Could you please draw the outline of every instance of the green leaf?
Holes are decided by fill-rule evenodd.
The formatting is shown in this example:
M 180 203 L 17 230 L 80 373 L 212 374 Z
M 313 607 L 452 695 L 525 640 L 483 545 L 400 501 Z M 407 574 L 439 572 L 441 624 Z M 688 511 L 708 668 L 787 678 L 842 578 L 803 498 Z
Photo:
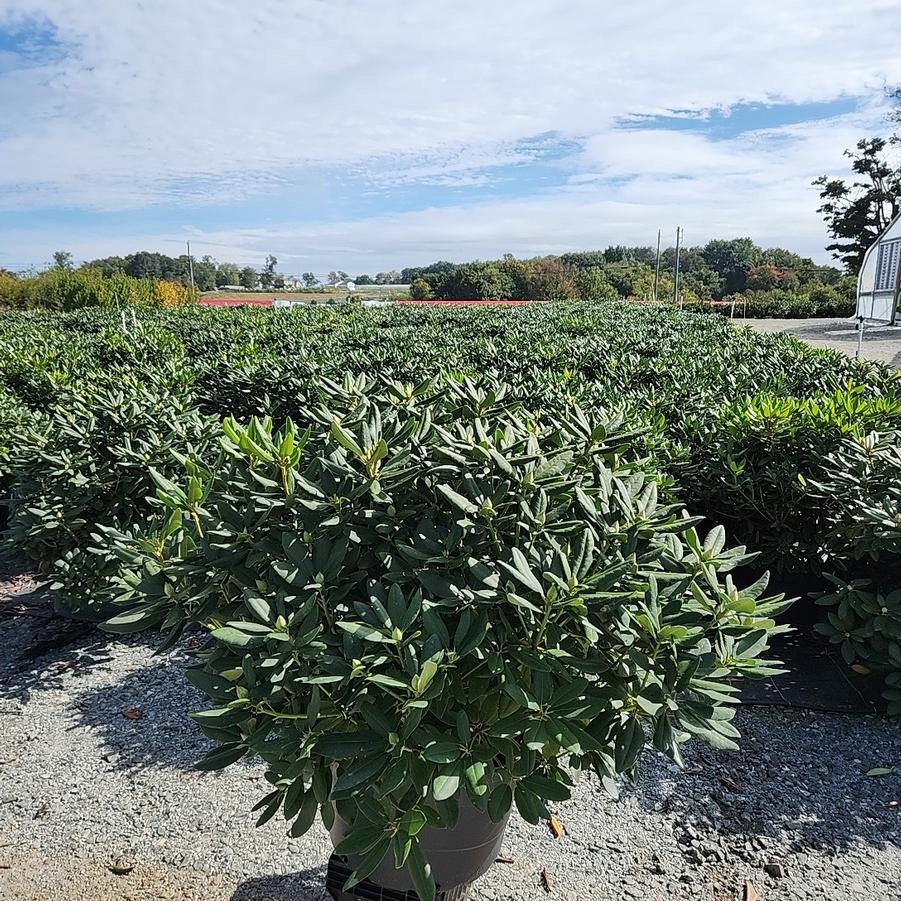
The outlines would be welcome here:
M 115 634 L 131 634 L 154 626 L 161 622 L 165 615 L 165 611 L 155 606 L 143 605 L 127 612 L 118 614 L 100 625 L 102 630 Z
M 445 741 L 435 741 L 428 745 L 422 753 L 424 758 L 431 762 L 442 764 L 448 764 L 460 759 L 462 752 L 459 742 L 447 740 Z
M 358 458 L 362 458 L 363 454 L 362 450 L 350 433 L 343 429 L 340 423 L 337 419 L 333 419 L 331 423 L 331 434 L 339 444 Z
M 455 772 L 438 774 L 432 784 L 432 790 L 433 796 L 436 801 L 440 801 L 445 800 L 453 796 L 458 791 L 461 777 L 460 770 Z
M 866 776 L 871 777 L 882 777 L 890 775 L 894 772 L 894 767 L 875 767 L 866 772 Z
M 383 860 L 389 850 L 392 839 L 391 835 L 383 833 L 382 837 L 368 850 L 356 868 L 351 874 L 344 886 L 344 890 L 348 891 L 371 875 Z
M 303 774 L 294 780 L 285 792 L 284 803 L 284 816 L 286 820 L 293 819 L 298 813 L 307 794 L 312 794 L 306 789 Z
M 198 770 L 210 771 L 221 769 L 235 762 L 245 756 L 248 750 L 247 744 L 242 743 L 229 743 L 211 751 L 195 765 Z
M 340 855 L 359 855 L 374 847 L 385 834 L 385 830 L 383 826 L 367 824 L 365 825 L 352 827 L 344 838 L 335 846 L 335 852 Z
M 226 626 L 213 630 L 211 634 L 215 639 L 231 647 L 238 648 L 244 648 L 261 640 L 262 636 L 258 634 L 250 634 L 230 626 Z
M 541 798 L 545 800 L 556 801 L 566 801 L 572 796 L 569 787 L 560 782 L 550 779 L 539 774 L 534 774 L 522 780 L 521 784 L 525 786 Z
M 334 732 L 321 735 L 316 742 L 316 749 L 318 753 L 327 758 L 335 760 L 346 759 L 385 750 L 386 744 L 385 738 L 373 732 L 365 731 L 342 733 Z
M 513 803 L 513 790 L 511 785 L 507 783 L 502 783 L 492 790 L 488 800 L 488 812 L 491 819 L 495 823 L 500 822 L 509 811 Z
M 543 587 L 532 571 L 526 558 L 518 548 L 513 548 L 511 552 L 513 559 L 513 566 L 503 561 L 498 561 L 498 565 L 511 575 L 514 578 L 526 587 L 540 595 L 544 594 Z
M 363 784 L 374 780 L 377 775 L 384 769 L 388 762 L 388 758 L 382 754 L 374 757 L 364 759 L 355 763 L 343 770 L 339 770 L 339 774 L 332 790 L 332 796 L 337 798 L 350 792 Z
M 538 824 L 541 820 L 549 818 L 549 813 L 541 799 L 521 783 L 516 786 L 514 793 L 514 799 L 517 809 L 522 817 L 532 825 Z
M 616 771 L 620 773 L 629 772 L 634 765 L 642 749 L 645 738 L 639 718 L 631 715 L 617 733 L 615 745 L 614 758 Z
M 470 516 L 477 514 L 479 509 L 478 506 L 446 485 L 440 483 L 436 489 L 454 506 L 466 514 Z
M 407 690 L 411 687 L 407 683 L 397 678 L 382 674 L 373 674 L 366 677 L 367 681 L 393 688 Z
M 435 901 L 436 891 L 435 881 L 432 877 L 430 865 L 426 860 L 418 839 L 413 839 L 411 846 L 407 864 L 410 877 L 417 894 L 422 901 Z
M 271 626 L 273 621 L 270 604 L 266 599 L 259 595 L 253 594 L 249 594 L 245 596 L 245 602 L 248 607 L 262 622 Z
M 427 818 L 424 812 L 418 808 L 414 808 L 403 815 L 399 822 L 399 829 L 408 835 L 413 836 L 417 835 L 426 824 Z
M 364 623 L 354 622 L 337 622 L 335 625 L 357 638 L 361 640 L 380 643 L 394 643 L 393 639 L 374 627 Z

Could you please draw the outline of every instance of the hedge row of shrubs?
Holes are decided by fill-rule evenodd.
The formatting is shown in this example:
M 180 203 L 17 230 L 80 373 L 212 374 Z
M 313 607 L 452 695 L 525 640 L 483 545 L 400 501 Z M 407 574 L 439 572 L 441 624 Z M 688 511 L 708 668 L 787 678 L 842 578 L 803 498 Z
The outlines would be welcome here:
M 853 316 L 856 308 L 855 299 L 834 286 L 816 285 L 805 291 L 778 289 L 767 291 L 751 291 L 726 297 L 724 301 L 714 304 L 695 302 L 686 304 L 687 309 L 697 312 L 709 312 L 739 318 L 841 318 Z
M 4 450 L 13 506 L 8 536 L 15 549 L 49 570 L 79 606 L 101 608 L 114 597 L 122 566 L 103 529 L 139 537 L 166 524 L 149 468 L 191 493 L 183 460 L 210 453 L 223 417 L 292 419 L 302 430 L 324 395 L 352 410 L 362 381 L 377 374 L 387 395 L 402 404 L 415 386 L 439 375 L 454 382 L 488 376 L 504 384 L 521 409 L 540 417 L 568 415 L 577 403 L 591 423 L 616 423 L 617 454 L 646 473 L 663 499 L 688 506 L 761 555 L 759 565 L 809 579 L 804 591 L 835 585 L 824 597 L 824 627 L 848 657 L 872 669 L 899 673 L 901 614 L 894 592 L 901 554 L 897 509 L 901 472 L 901 376 L 883 366 L 811 348 L 788 337 L 753 334 L 714 317 L 614 303 L 549 305 L 524 309 L 469 309 L 305 307 L 289 311 L 193 309 L 140 315 L 138 329 L 124 335 L 113 311 L 0 315 L 0 467 Z M 901 712 L 896 674 L 890 701 Z
M 197 299 L 197 292 L 177 282 L 134 278 L 118 273 L 106 276 L 98 269 L 83 268 L 75 270 L 57 268 L 29 277 L 22 277 L 0 273 L 0 307 L 13 310 L 45 309 L 68 311 L 89 307 L 121 308 L 136 307 L 176 308 L 192 303 Z

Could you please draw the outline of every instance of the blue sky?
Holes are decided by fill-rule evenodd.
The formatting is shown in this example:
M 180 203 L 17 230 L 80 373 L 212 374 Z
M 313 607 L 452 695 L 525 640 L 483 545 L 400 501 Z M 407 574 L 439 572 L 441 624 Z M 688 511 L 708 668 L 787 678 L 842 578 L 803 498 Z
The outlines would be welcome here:
M 710 0 L 687 0 L 679 5 L 648 0 L 613 7 L 586 0 L 520 0 L 516 7 L 465 0 L 412 4 L 405 0 L 249 2 L 159 0 L 143 5 L 104 0 L 0 0 L 0 267 L 42 266 L 56 249 L 70 249 L 79 260 L 145 248 L 178 254 L 189 239 L 194 252 L 252 264 L 275 252 L 285 272 L 373 271 L 435 260 L 546 253 L 624 243 L 649 243 L 682 223 L 690 244 L 721 236 L 750 235 L 764 245 L 784 245 L 826 261 L 826 238 L 811 180 L 819 174 L 844 172 L 843 149 L 861 137 L 885 131 L 884 85 L 901 83 L 901 7 L 893 0 L 860 0 L 856 4 L 763 0 L 729 10 Z

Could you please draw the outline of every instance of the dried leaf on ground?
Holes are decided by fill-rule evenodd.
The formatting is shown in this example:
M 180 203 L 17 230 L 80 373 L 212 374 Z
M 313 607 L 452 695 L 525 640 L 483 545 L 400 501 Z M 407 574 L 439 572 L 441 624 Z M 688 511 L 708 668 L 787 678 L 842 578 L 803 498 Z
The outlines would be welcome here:
M 727 775 L 721 774 L 718 777 L 720 783 L 731 791 L 736 792 L 744 792 L 744 787 Z
M 743 901 L 759 901 L 759 895 L 754 886 L 750 880 L 745 880 L 744 888 Z
M 549 825 L 552 832 L 556 838 L 562 837 L 564 833 L 564 830 L 558 819 L 552 815 L 549 820 Z
M 122 716 L 129 720 L 138 720 L 144 717 L 145 715 L 143 710 L 137 708 L 133 708 L 122 711 Z
M 514 863 L 514 858 L 507 856 L 500 855 L 495 858 L 495 863 L 510 864 Z
M 542 884 L 546 892 L 549 894 L 552 892 L 553 882 L 552 878 L 550 874 L 545 867 L 541 872 L 541 876 Z
M 134 869 L 135 863 L 131 860 L 127 858 L 115 858 L 107 864 L 107 868 L 113 873 L 117 875 L 126 875 Z

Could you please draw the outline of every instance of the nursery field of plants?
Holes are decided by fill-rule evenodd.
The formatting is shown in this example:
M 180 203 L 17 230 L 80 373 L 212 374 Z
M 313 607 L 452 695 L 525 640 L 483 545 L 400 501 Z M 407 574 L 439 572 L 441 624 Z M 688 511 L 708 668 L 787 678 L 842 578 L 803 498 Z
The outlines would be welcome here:
M 549 816 L 546 804 L 567 799 L 575 770 L 593 770 L 614 793 L 618 774 L 631 774 L 646 743 L 679 761 L 681 744 L 691 737 L 734 748 L 735 677 L 771 674 L 770 639 L 784 628 L 784 589 L 817 616 L 822 637 L 839 645 L 848 665 L 883 674 L 889 711 L 901 712 L 901 375 L 881 365 L 811 348 L 786 336 L 756 334 L 718 318 L 612 301 L 505 308 L 353 307 L 140 310 L 134 323 L 107 309 L 0 314 L 0 483 L 7 550 L 49 575 L 65 608 L 119 633 L 161 628 L 161 643 L 174 644 L 188 629 L 209 633 L 188 677 L 211 701 L 195 719 L 218 745 L 201 765 L 212 770 L 257 753 L 267 765 L 260 820 L 282 813 L 301 835 L 319 814 L 355 867 L 352 883 L 404 866 L 423 901 L 448 881 L 430 867 L 425 827 L 449 828 L 473 809 L 502 825 L 513 807 L 530 823 Z

